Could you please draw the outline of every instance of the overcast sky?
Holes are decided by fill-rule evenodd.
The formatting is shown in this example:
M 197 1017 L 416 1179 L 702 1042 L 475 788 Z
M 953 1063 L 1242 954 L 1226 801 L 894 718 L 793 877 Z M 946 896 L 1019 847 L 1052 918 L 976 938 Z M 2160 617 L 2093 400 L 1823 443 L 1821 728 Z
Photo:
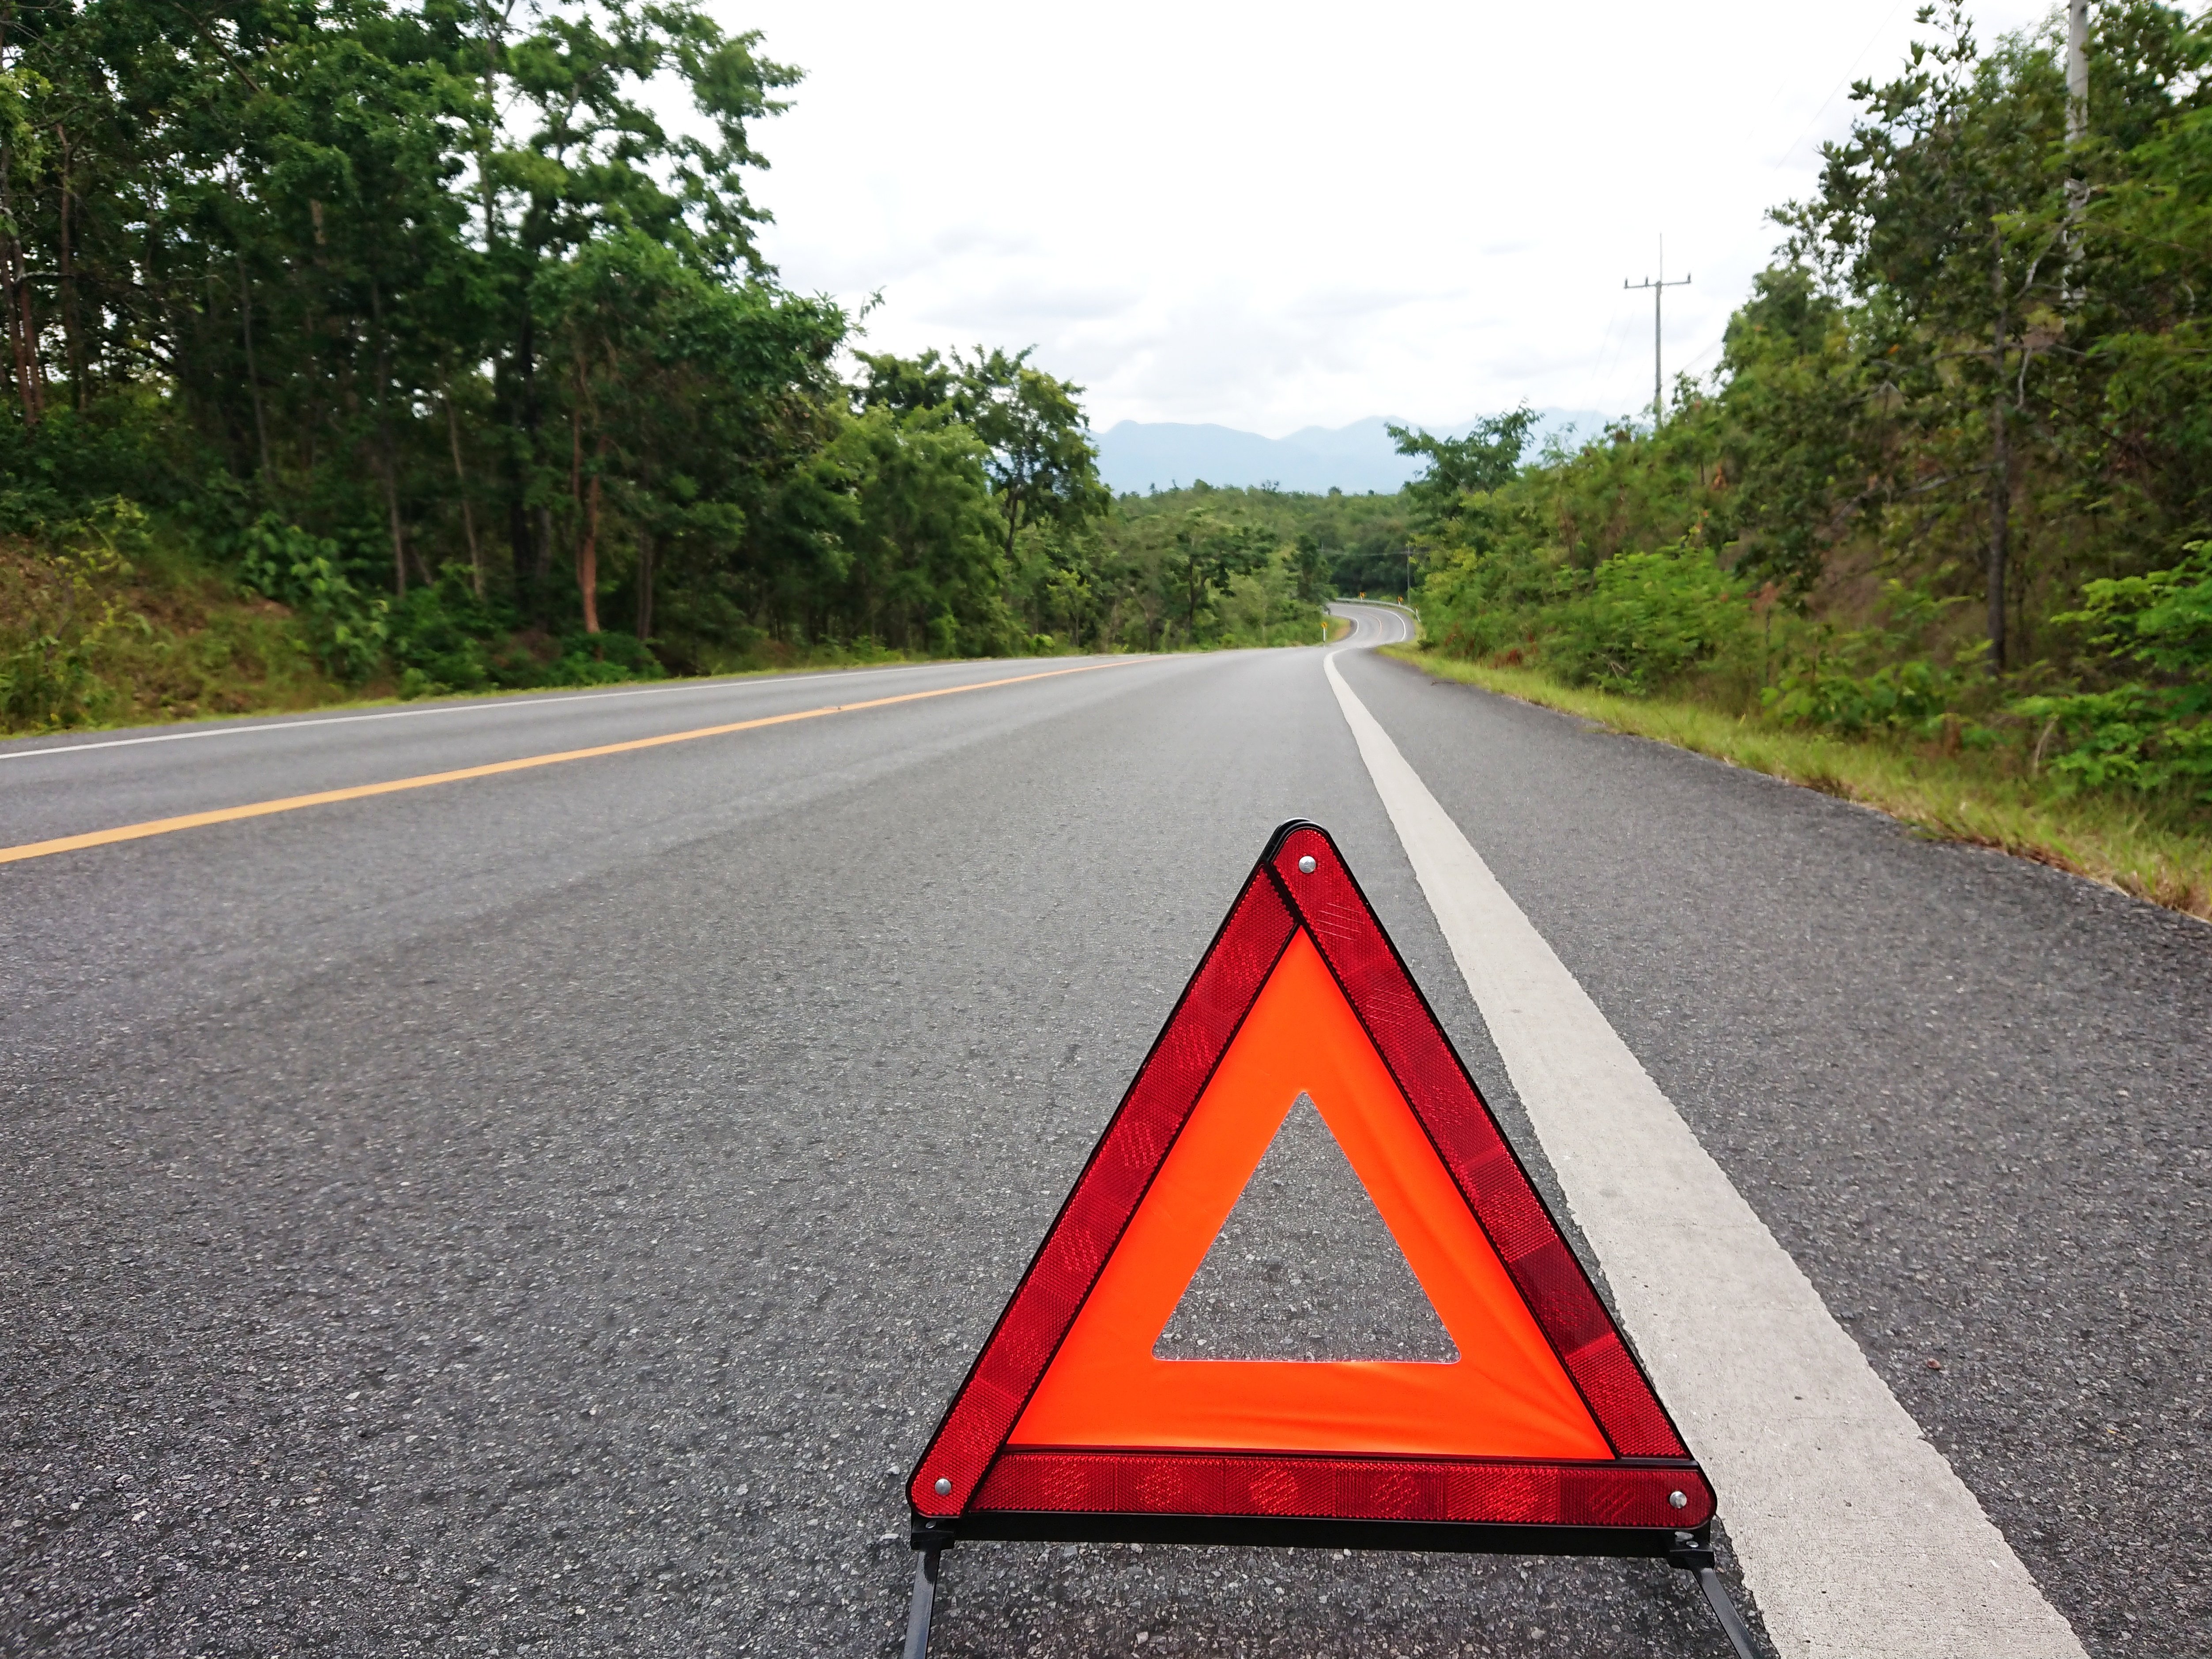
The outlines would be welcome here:
M 777 216 L 763 246 L 792 287 L 884 302 L 866 320 L 870 349 L 1036 344 L 1040 364 L 1086 385 L 1092 420 L 1213 421 L 1273 435 L 1382 414 L 1441 426 L 1516 403 L 1617 413 L 1650 403 L 1651 297 L 1620 287 L 1655 274 L 1663 234 L 1668 273 L 1695 279 L 1666 294 L 1666 368 L 1711 369 L 1726 319 L 1777 242 L 1765 209 L 1810 189 L 1820 143 L 1848 129 L 1850 79 L 1892 72 L 1913 32 L 1916 0 L 1587 1 L 1578 5 L 1367 0 L 1363 5 L 1127 0 L 1079 5 L 975 0 L 709 0 L 727 27 L 763 30 L 766 54 L 806 70 L 790 112 L 762 125 L 757 143 L 773 161 L 756 195 Z M 2017 0 L 1978 0 L 1985 34 L 2034 23 L 2049 8 Z

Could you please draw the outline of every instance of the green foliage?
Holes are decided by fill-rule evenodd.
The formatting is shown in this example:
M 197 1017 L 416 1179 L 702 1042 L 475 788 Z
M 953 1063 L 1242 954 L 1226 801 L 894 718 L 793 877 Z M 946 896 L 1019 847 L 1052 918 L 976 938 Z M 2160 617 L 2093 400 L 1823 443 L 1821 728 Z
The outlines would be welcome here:
M 2089 787 L 2123 787 L 2144 793 L 2185 786 L 2201 800 L 2212 801 L 2212 541 L 2189 544 L 2183 561 L 2172 568 L 2134 577 L 2096 580 L 2086 586 L 2081 609 L 2057 619 L 2087 628 L 2113 666 L 2150 671 L 2151 680 L 2130 678 L 2106 690 L 2027 698 L 2016 704 L 2016 713 L 2045 724 L 2038 754 L 2057 741 L 2049 756 L 2052 771 Z
M 1200 483 L 1188 489 L 1122 497 L 1101 528 L 1089 561 L 1097 574 L 1093 592 L 1110 629 L 1127 642 L 1151 650 L 1231 645 L 1306 644 L 1318 641 L 1328 592 L 1325 542 L 1341 546 L 1347 526 L 1356 526 L 1370 498 L 1294 495 L 1270 489 L 1217 489 Z M 1402 507 L 1392 522 L 1402 525 Z
M 2212 540 L 2187 544 L 2183 561 L 2172 568 L 2134 577 L 2093 581 L 2085 587 L 2081 609 L 2056 620 L 2082 624 L 2093 631 L 2093 643 L 2112 655 L 2166 674 L 2194 682 L 2201 680 L 2212 664 Z
M 185 10 L 112 0 L 61 0 L 10 15 L 0 109 L 0 263 L 21 274 L 5 314 L 22 374 L 0 431 L 0 533 L 51 548 L 100 499 L 134 500 L 242 592 L 282 604 L 313 661 L 344 684 L 423 691 L 556 684 L 895 649 L 983 653 L 1119 643 L 1128 607 L 1095 531 L 1106 507 L 1077 386 L 1039 369 L 1026 349 L 924 356 L 896 392 L 897 360 L 876 359 L 858 391 L 835 372 L 852 322 L 836 303 L 784 289 L 755 247 L 754 133 L 799 76 L 689 0 L 541 0 L 509 9 L 392 0 L 219 0 Z M 24 708 L 90 708 L 89 672 L 63 645 L 11 647 L 10 699 Z M 177 591 L 258 637 L 281 616 L 202 603 L 194 574 Z
M 1823 728 L 1853 737 L 1881 730 L 1925 738 L 1935 736 L 1963 699 L 1969 668 L 1979 660 L 1980 647 L 1970 648 L 1951 665 L 1940 665 L 1922 653 L 1948 609 L 1963 601 L 1937 599 L 1924 586 L 1911 587 L 1893 579 L 1885 585 L 1882 618 L 1872 627 L 1842 631 L 1827 623 L 1806 630 L 1760 700 L 1769 713 L 1785 724 Z
M 2022 700 L 2018 712 L 2046 720 L 2046 732 L 2058 740 L 2049 766 L 2054 773 L 2091 787 L 2120 787 L 2148 793 L 2178 785 L 2190 787 L 2199 800 L 2212 802 L 2212 726 L 2204 722 L 2204 698 L 2170 688 L 2154 689 L 2128 683 L 2107 691 Z
M 1639 694 L 1662 688 L 1819 733 L 1988 750 L 2029 779 L 2049 770 L 2073 786 L 2212 799 L 2212 349 L 2198 300 L 2212 237 L 2212 22 L 2150 0 L 2113 0 L 2094 11 L 2086 138 L 2068 140 L 2062 41 L 2051 24 L 1984 46 L 1955 3 L 1923 11 L 1923 38 L 1893 78 L 1853 88 L 1861 112 L 1846 142 L 1829 147 L 1817 192 L 1777 212 L 1789 246 L 1730 320 L 1719 369 L 1705 383 L 1680 379 L 1662 425 L 1622 424 L 1516 467 L 1512 444 L 1402 443 L 1431 462 L 1419 484 L 1423 621 L 1440 647 L 1498 666 L 1534 662 L 1567 679 Z
M 1466 497 L 1495 492 L 1514 481 L 1537 416 L 1524 405 L 1516 410 L 1480 420 L 1463 438 L 1440 438 L 1419 430 L 1392 424 L 1387 429 L 1400 454 L 1426 456 L 1430 465 L 1424 476 L 1407 488 L 1417 527 L 1430 533 L 1447 531 L 1463 513 Z
M 0 720 L 9 729 L 37 732 L 70 728 L 96 718 L 109 690 L 96 665 L 114 635 L 128 628 L 145 629 L 144 619 L 127 609 L 117 588 L 133 572 L 130 556 L 145 544 L 145 514 L 133 503 L 118 500 L 100 503 L 82 518 L 56 526 L 52 549 L 38 558 L 28 591 L 9 596 L 9 626 L 0 628 Z
M 1507 654 L 1516 665 L 1534 647 L 1547 609 L 1573 583 L 1543 551 L 1523 538 L 1486 535 L 1483 545 L 1449 547 L 1432 556 L 1421 587 L 1420 604 L 1425 634 L 1438 647 L 1454 654 L 1479 659 Z M 1495 499 L 1470 503 L 1469 522 L 1491 520 Z
M 1067 527 L 1104 511 L 1111 497 L 1095 475 L 1096 451 L 1089 442 L 1079 398 L 1083 388 L 1055 379 L 1029 365 L 1030 351 L 984 353 L 979 346 L 973 359 L 958 360 L 963 372 L 955 410 L 985 447 L 985 465 L 1001 505 L 1010 555 L 1022 524 L 1048 521 Z
M 664 678 L 666 672 L 645 643 L 628 635 L 603 634 L 596 635 L 571 635 L 563 641 L 561 653 L 545 668 L 530 676 L 525 684 L 550 686 L 591 686 Z
M 1017 625 L 1005 599 L 1005 568 L 999 542 L 1002 525 L 987 472 L 988 454 L 979 434 L 942 404 L 916 408 L 903 415 L 879 404 L 845 421 L 828 452 L 850 480 L 849 519 L 840 538 L 852 556 L 845 577 L 862 635 L 906 649 L 933 649 L 944 654 L 996 655 L 1017 648 Z
M 1334 594 L 1400 593 L 1407 581 L 1407 553 L 1414 545 L 1409 498 L 1403 493 L 1388 495 L 1300 494 L 1266 486 L 1246 489 L 1219 488 L 1199 482 L 1182 489 L 1121 496 L 1115 504 L 1113 523 L 1127 527 L 1115 533 L 1128 540 L 1156 532 L 1145 528 L 1152 519 L 1171 518 L 1203 507 L 1220 516 L 1263 527 L 1291 549 L 1302 602 L 1316 605 Z
M 1655 552 L 1622 554 L 1601 564 L 1589 580 L 1588 589 L 1550 609 L 1540 647 L 1543 660 L 1570 683 L 1636 696 L 1646 695 L 1725 651 L 1746 636 L 1749 621 L 1741 587 L 1728 580 L 1704 550 L 1680 546 Z
M 307 623 L 315 653 L 326 672 L 342 681 L 361 682 L 380 668 L 392 635 L 392 606 L 382 598 L 363 593 L 343 571 L 337 544 L 264 514 L 237 537 L 237 580 L 241 590 L 287 605 Z
M 1868 367 L 1854 347 L 1846 309 L 1802 266 L 1762 271 L 1754 280 L 1753 296 L 1730 319 L 1724 342 L 1719 406 L 1706 423 L 1719 428 L 1711 476 L 1720 486 L 1703 491 L 1713 534 L 1733 542 L 1735 568 L 1749 578 L 1771 581 L 1800 600 L 1815 589 L 1840 533 L 1879 523 L 1876 499 L 1852 490 L 1851 480 L 1868 477 L 1867 447 L 1879 447 L 1880 434 L 1865 430 Z
M 1864 672 L 1856 636 L 1844 636 L 1832 651 L 1819 651 L 1785 667 L 1778 684 L 1765 692 L 1765 706 L 1782 723 L 1826 728 L 1854 737 L 1878 728 L 1930 736 L 1951 707 L 1952 685 L 1948 673 L 1923 658 L 1883 664 Z
M 1267 562 L 1273 538 L 1263 526 L 1224 520 L 1208 507 L 1200 507 L 1174 522 L 1166 544 L 1164 566 L 1167 575 L 1183 601 L 1184 623 L 1190 637 L 1197 637 L 1200 606 L 1211 594 L 1227 591 L 1235 579 L 1253 574 Z

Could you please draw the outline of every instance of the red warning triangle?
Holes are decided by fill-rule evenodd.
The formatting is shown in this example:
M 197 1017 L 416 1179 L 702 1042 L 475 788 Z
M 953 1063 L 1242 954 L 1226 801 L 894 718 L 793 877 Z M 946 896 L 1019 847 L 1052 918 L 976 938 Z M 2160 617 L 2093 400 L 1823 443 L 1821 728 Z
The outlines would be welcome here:
M 1054 1536 L 1056 1519 L 1093 1538 L 1107 1517 L 1318 1521 L 1672 1533 L 1704 1525 L 1714 1509 L 1710 1488 L 1325 831 L 1308 823 L 1279 830 L 1194 975 L 908 1483 L 917 1522 L 969 1535 Z M 1162 1359 L 1154 1352 L 1160 1334 L 1294 1102 L 1313 1100 L 1458 1350 L 1455 1361 Z

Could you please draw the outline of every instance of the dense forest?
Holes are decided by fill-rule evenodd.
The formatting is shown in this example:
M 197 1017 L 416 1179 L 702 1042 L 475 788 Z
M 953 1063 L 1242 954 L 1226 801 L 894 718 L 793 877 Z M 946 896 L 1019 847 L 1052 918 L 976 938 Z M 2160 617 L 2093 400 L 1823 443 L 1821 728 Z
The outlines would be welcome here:
M 2093 8 L 2081 50 L 2069 53 L 2067 21 L 1984 46 L 1957 4 L 1920 13 L 1923 39 L 1894 79 L 1853 88 L 1859 111 L 1849 139 L 1828 148 L 1817 194 L 1776 211 L 1786 245 L 1729 324 L 1721 368 L 1705 383 L 1679 378 L 1662 421 L 1626 423 L 1571 451 L 1526 458 L 1527 414 L 1500 415 L 1458 441 L 1403 432 L 1401 447 L 1431 462 L 1409 496 L 1422 552 L 1422 611 L 1441 649 L 1638 696 L 1664 690 L 1787 724 L 1987 753 L 2063 784 L 2120 789 L 2181 809 L 2212 796 L 2212 27 L 2149 0 L 2108 0 Z
M 785 286 L 761 255 L 747 177 L 766 164 L 756 138 L 800 76 L 684 0 L 216 0 L 187 8 L 127 0 L 0 0 L 0 276 L 5 281 L 10 416 L 0 423 L 0 722 L 15 729 L 232 707 L 240 683 L 315 697 L 373 684 L 408 693 L 599 680 L 881 653 L 976 654 L 1316 637 L 1314 556 L 1261 531 L 1267 516 L 1161 507 L 1124 523 L 1097 478 L 1078 388 L 1012 349 L 872 355 L 853 315 Z

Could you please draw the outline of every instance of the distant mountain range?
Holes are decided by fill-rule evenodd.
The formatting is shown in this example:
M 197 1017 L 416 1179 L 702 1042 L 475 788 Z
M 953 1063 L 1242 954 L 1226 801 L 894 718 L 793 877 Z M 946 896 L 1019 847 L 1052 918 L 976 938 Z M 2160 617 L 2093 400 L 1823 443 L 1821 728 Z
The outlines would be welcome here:
M 1099 450 L 1100 476 L 1116 494 L 1172 489 L 1201 480 L 1218 487 L 1252 487 L 1270 483 L 1289 491 L 1325 493 L 1333 487 L 1348 494 L 1394 492 L 1425 469 L 1419 459 L 1398 454 L 1385 428 L 1390 422 L 1380 416 L 1333 429 L 1310 426 L 1278 440 L 1221 425 L 1123 422 L 1092 436 Z M 1592 411 L 1544 410 L 1528 453 L 1532 457 L 1552 434 L 1571 425 L 1584 435 L 1600 431 L 1605 418 Z M 1450 436 L 1462 435 L 1473 422 L 1443 429 Z

